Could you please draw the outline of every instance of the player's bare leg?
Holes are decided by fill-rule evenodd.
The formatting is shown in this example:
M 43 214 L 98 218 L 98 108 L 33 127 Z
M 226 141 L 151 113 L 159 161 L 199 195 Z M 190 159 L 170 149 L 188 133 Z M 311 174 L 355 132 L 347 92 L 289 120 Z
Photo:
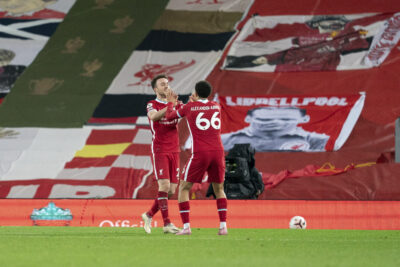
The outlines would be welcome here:
M 181 181 L 179 188 L 178 198 L 180 214 L 184 228 L 181 231 L 176 234 L 179 235 L 190 235 L 191 233 L 189 218 L 190 209 L 189 200 L 189 194 L 191 189 L 193 185 L 193 183 L 184 181 Z
M 177 186 L 177 183 L 170 183 L 170 187 L 168 193 L 168 197 L 169 199 L 175 194 Z
M 218 235 L 226 235 L 228 234 L 226 222 L 227 212 L 227 201 L 223 186 L 223 183 L 212 183 L 213 189 L 216 197 L 218 213 L 220 221 L 220 225 L 218 233 Z

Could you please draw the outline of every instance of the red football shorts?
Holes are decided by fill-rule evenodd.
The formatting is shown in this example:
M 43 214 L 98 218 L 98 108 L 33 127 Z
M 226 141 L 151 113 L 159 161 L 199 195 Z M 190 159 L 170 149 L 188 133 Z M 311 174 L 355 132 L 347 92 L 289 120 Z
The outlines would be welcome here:
M 179 153 L 154 153 L 152 159 L 154 170 L 156 180 L 163 179 L 169 179 L 171 183 L 178 183 L 179 177 L 179 166 L 180 162 L 179 157 Z
M 202 151 L 193 153 L 190 159 L 186 164 L 183 174 L 182 180 L 189 182 L 196 183 L 201 183 L 205 173 L 207 172 L 208 176 L 208 182 L 223 183 L 225 175 L 225 158 L 224 151 Z

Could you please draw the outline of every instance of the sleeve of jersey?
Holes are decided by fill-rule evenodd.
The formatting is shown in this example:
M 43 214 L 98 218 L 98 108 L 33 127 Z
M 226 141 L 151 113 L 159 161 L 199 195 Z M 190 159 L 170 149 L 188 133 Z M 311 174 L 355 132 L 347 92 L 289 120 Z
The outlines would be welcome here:
M 167 109 L 165 117 L 169 120 L 171 119 L 182 118 L 184 113 L 184 111 L 183 111 L 185 106 L 181 106 L 178 110 L 174 110 L 173 108 L 173 104 L 169 102 L 167 105 Z
M 154 107 L 152 102 L 148 102 L 147 107 L 147 113 L 153 110 L 156 111 L 157 111 Z

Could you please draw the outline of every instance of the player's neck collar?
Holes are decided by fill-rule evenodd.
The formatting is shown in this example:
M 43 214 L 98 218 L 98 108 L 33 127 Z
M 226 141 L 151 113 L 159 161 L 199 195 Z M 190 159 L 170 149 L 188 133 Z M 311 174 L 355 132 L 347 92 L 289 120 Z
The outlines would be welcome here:
M 204 103 L 208 103 L 209 102 L 208 99 L 198 99 L 197 101 Z
M 158 98 L 154 99 L 158 102 L 165 104 L 169 103 L 168 102 L 160 99 Z

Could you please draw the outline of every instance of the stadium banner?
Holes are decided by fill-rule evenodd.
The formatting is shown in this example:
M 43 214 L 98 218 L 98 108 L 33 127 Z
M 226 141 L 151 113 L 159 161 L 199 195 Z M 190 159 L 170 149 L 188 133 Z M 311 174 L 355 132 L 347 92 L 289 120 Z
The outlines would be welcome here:
M 38 129 L 31 128 L 20 131 L 8 128 L 0 128 L 0 180 L 2 180 L 4 175 L 9 171 L 13 162 L 20 158 L 22 154 L 25 149 L 29 148 L 32 143 L 35 136 L 37 135 Z
M 93 124 L 115 124 L 120 123 L 133 124 L 148 121 L 143 119 L 146 115 L 143 104 L 156 97 L 150 85 L 151 79 L 159 74 L 166 74 L 172 87 L 184 102 L 192 92 L 197 81 L 206 79 L 221 57 L 226 45 L 234 34 L 236 23 L 242 18 L 243 14 L 251 5 L 252 0 L 240 1 L 235 0 L 219 1 L 199 1 L 171 0 L 148 34 L 128 59 L 101 99 L 88 123 Z
M 205 79 L 216 63 L 222 54 L 222 50 L 218 51 L 194 52 L 162 52 L 149 50 L 143 51 L 139 50 L 135 50 L 125 64 L 113 81 L 95 109 L 91 119 L 87 122 L 91 124 L 124 123 L 136 123 L 139 116 L 147 116 L 145 106 L 148 101 L 156 98 L 154 91 L 151 87 L 151 81 L 153 77 L 159 74 L 166 74 L 169 80 L 169 84 L 176 93 L 180 95 L 180 100 L 186 101 L 194 89 L 195 83 L 200 80 Z
M 37 56 L 28 69 L 24 71 L 24 75 L 19 77 L 12 90 L 7 96 L 7 100 L 0 105 L 0 125 L 7 127 L 54 127 L 59 128 L 82 127 L 92 115 L 93 111 L 115 76 L 134 49 L 140 44 L 162 12 L 168 2 L 167 0 L 150 0 L 146 1 L 134 0 L 122 0 L 118 1 L 77 1 L 46 44 L 41 53 Z M 24 108 L 15 113 L 15 107 L 20 105 L 24 102 Z M 44 1 L 51 3 L 56 2 L 60 4 L 67 1 Z
M 0 198 L 121 198 L 126 199 L 151 197 L 153 183 L 155 183 L 151 158 L 151 145 L 152 135 L 149 127 L 140 127 L 132 126 L 103 126 L 98 128 L 89 126 L 79 129 L 19 128 L 0 128 L 0 145 L 2 149 L 0 153 Z M 142 191 L 143 187 L 147 189 Z
M 65 163 L 73 158 L 76 151 L 83 146 L 90 132 L 89 128 L 79 129 L 35 128 L 0 128 L 0 181 L 19 181 L 28 179 L 53 178 L 63 169 Z
M 185 51 L 192 52 L 201 52 L 216 51 L 223 50 L 226 44 L 233 34 L 233 31 L 224 32 L 220 33 L 211 33 L 213 34 L 205 33 L 182 33 L 174 31 L 158 30 L 152 30 L 146 37 L 142 42 L 136 49 L 140 51 L 146 51 L 150 50 L 154 51 L 173 52 L 181 52 Z
M 396 13 L 390 19 L 385 22 L 384 27 L 382 27 L 380 32 L 374 38 L 370 48 L 365 59 L 365 62 L 367 65 L 375 67 L 380 65 L 386 58 L 395 45 L 397 44 L 400 38 L 400 13 Z
M 48 40 L 37 39 L 39 40 L 26 40 L 10 38 L 0 38 L 0 93 L 8 94 L 18 77 L 22 74 L 26 67 L 30 65 L 37 55 L 43 48 Z
M 290 219 L 294 216 L 300 214 L 307 220 L 307 229 L 348 229 L 371 230 L 400 230 L 399 216 L 400 202 L 396 201 L 291 201 L 277 200 L 273 201 L 261 200 L 230 200 L 229 204 L 228 217 L 229 228 L 255 228 L 288 229 Z M 60 200 L 19 200 L 0 199 L 0 226 L 53 226 L 92 227 L 128 227 L 135 228 L 144 226 L 141 217 L 144 207 L 150 206 L 154 200 L 101 200 L 95 199 L 73 200 L 64 199 Z M 218 228 L 219 222 L 215 200 L 191 200 L 191 227 L 196 228 Z M 169 217 L 179 228 L 181 226 L 177 200 L 169 200 Z M 154 231 L 162 231 L 161 227 L 163 226 L 161 215 L 158 213 L 153 217 L 152 224 Z
M 1 1 L 0 6 L 0 93 L 9 93 L 17 79 L 22 73 L 26 67 L 30 65 L 37 55 L 43 48 L 56 29 L 75 2 L 75 0 L 55 1 L 36 1 L 27 3 L 26 1 L 18 0 L 10 3 L 6 1 Z
M 102 98 L 95 111 L 92 118 L 88 122 L 88 124 L 130 124 L 149 125 L 149 123 L 146 111 L 145 106 L 144 106 L 147 102 L 156 98 L 155 94 L 152 95 L 148 94 L 105 94 Z M 189 94 L 186 95 L 179 95 L 179 100 L 185 103 L 189 100 Z
M 253 0 L 226 0 L 222 1 L 208 0 L 170 0 L 166 8 L 170 10 L 177 10 L 182 11 L 180 10 L 191 11 L 198 11 L 231 12 L 240 12 L 242 13 L 246 11 Z
M 166 9 L 157 21 L 153 27 L 153 30 L 165 30 L 183 33 L 199 33 L 214 34 L 219 33 L 232 32 L 236 23 L 241 19 L 243 14 L 240 12 L 223 12 L 203 11 L 197 12 L 181 10 L 170 10 Z
M 230 150 L 236 143 L 250 143 L 258 152 L 275 151 L 303 151 L 310 152 L 339 150 L 348 138 L 361 113 L 365 98 L 365 92 L 355 95 L 306 95 L 242 96 L 219 96 L 218 100 L 221 105 L 221 138 L 226 151 Z
M 37 55 L 44 47 L 47 41 L 45 40 L 26 40 L 6 38 L 0 38 L 1 60 L 0 66 L 15 65 L 29 66 L 33 61 Z M 26 48 L 29 47 L 29 49 Z
M 399 37 L 398 15 L 393 13 L 363 13 L 365 14 L 337 15 L 323 15 L 303 16 L 293 15 L 271 16 L 253 16 L 246 21 L 244 26 L 236 36 L 228 52 L 223 64 L 223 68 L 229 70 L 259 72 L 323 71 L 364 69 L 379 65 L 390 51 L 396 43 Z M 391 45 L 383 45 L 390 40 Z
M 60 0 L 50 1 L 36 1 L 28 3 L 23 0 L 16 0 L 12 1 L 2 1 L 0 4 L 0 18 L 31 20 L 43 19 L 64 18 L 65 15 L 74 4 L 76 0 L 66 0 L 58 1 Z M 17 27 L 21 27 L 21 25 Z
M 151 87 L 150 83 L 153 77 L 159 74 L 167 74 L 170 85 L 175 92 L 180 95 L 189 94 L 193 91 L 195 83 L 199 80 L 207 76 L 222 53 L 218 51 L 202 52 L 170 52 L 170 53 L 154 51 L 135 51 L 127 61 L 106 92 L 106 94 L 145 94 L 155 96 L 154 90 Z

